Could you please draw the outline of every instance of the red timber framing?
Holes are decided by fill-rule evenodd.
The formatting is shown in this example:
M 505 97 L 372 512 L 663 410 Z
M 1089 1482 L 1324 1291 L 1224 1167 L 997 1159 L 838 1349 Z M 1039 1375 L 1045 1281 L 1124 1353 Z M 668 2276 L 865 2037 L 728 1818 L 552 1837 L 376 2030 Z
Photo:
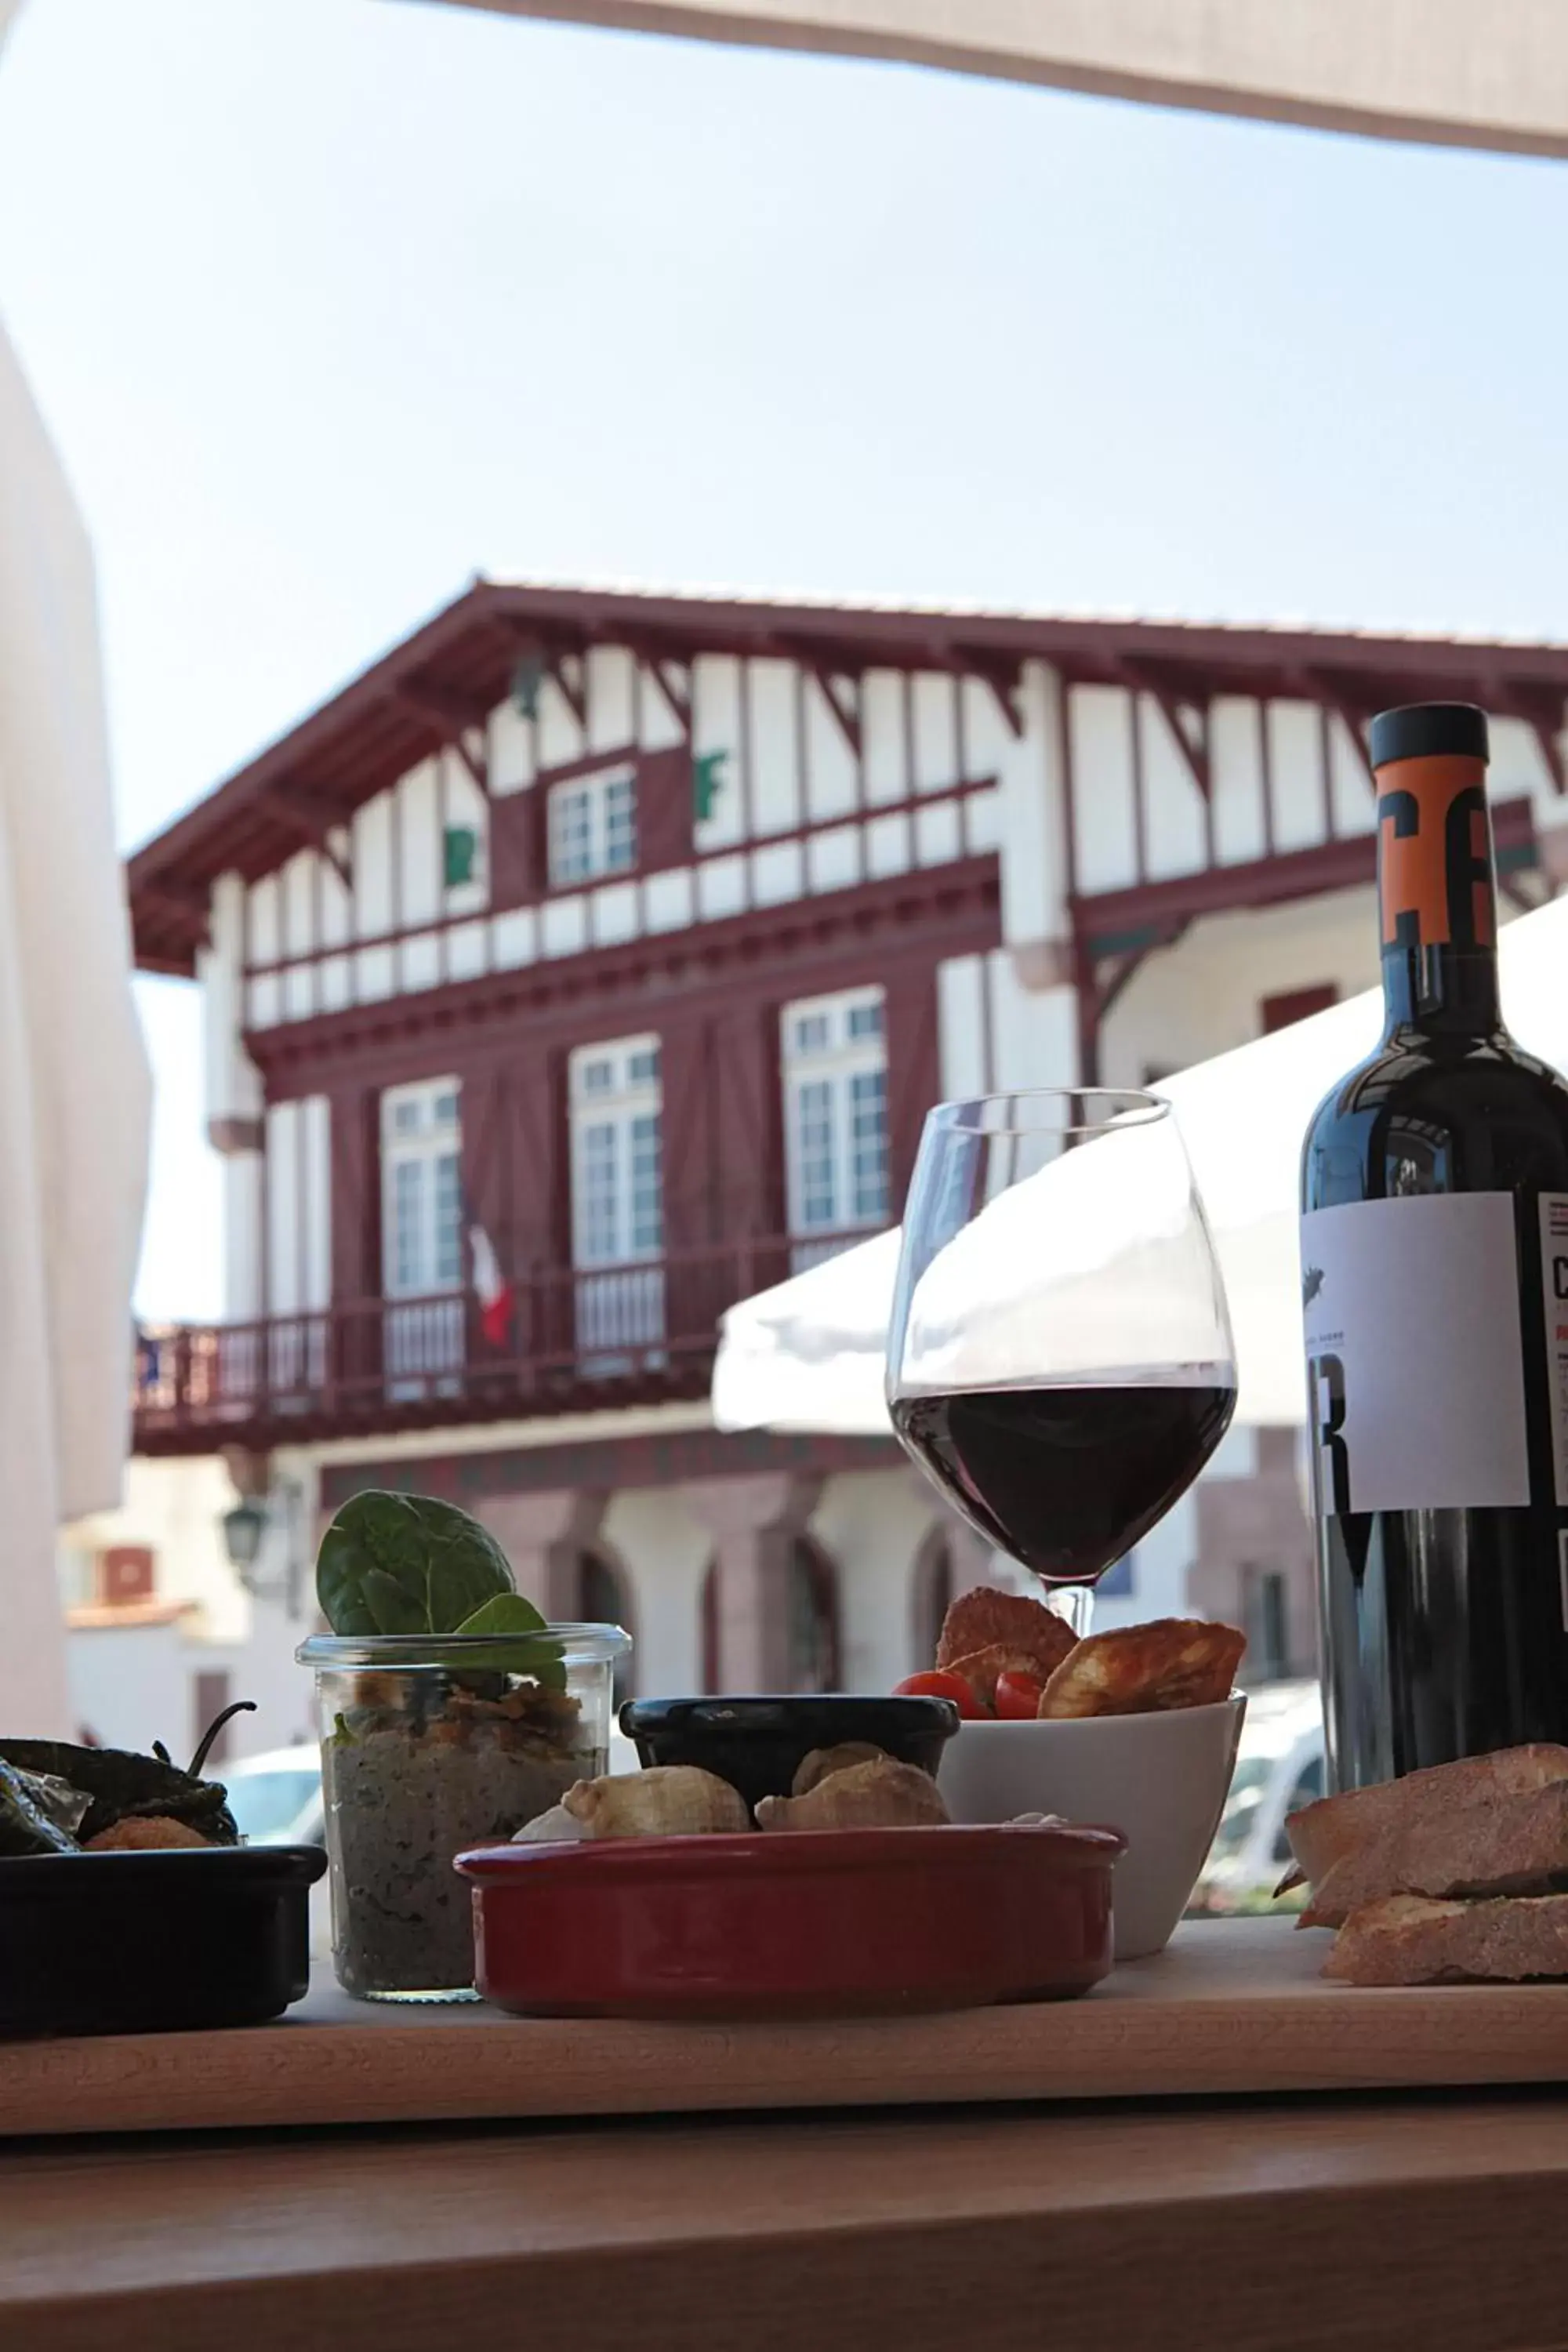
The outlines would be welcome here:
M 510 585 L 481 580 L 133 856 L 128 875 L 137 961 L 144 970 L 194 977 L 220 877 L 260 883 L 309 847 L 316 904 L 306 951 L 281 923 L 265 955 L 252 952 L 247 910 L 240 973 L 249 1054 L 271 1111 L 308 1100 L 328 1106 L 331 1303 L 246 1325 L 147 1335 L 138 1384 L 136 1444 L 148 1453 L 302 1441 L 702 1394 L 722 1308 L 790 1271 L 778 1016 L 787 1002 L 878 984 L 885 992 L 890 1202 L 901 1199 L 925 1108 L 939 1094 L 938 967 L 1002 942 L 1000 863 L 970 824 L 1005 752 L 965 745 L 978 688 L 1016 742 L 1041 707 L 1025 665 L 1046 663 L 1058 682 L 1057 743 L 1038 742 L 1041 772 L 1059 774 L 1065 956 L 1076 989 L 1080 1078 L 1097 1077 L 1104 1017 L 1142 959 L 1206 916 L 1314 897 L 1371 879 L 1371 827 L 1347 815 L 1346 775 L 1369 793 L 1364 724 L 1377 708 L 1431 696 L 1472 699 L 1523 726 L 1559 793 L 1568 647 Z M 714 655 L 740 660 L 733 782 L 742 845 L 773 849 L 803 843 L 807 828 L 758 835 L 752 661 L 793 664 L 797 759 L 807 760 L 806 710 L 848 751 L 856 821 L 950 810 L 947 862 L 760 905 L 749 858 L 742 910 L 661 931 L 646 919 L 659 873 L 734 855 L 697 846 L 692 665 Z M 535 786 L 637 759 L 637 937 L 455 979 L 454 935 L 546 898 L 545 792 L 489 792 L 490 714 L 509 701 L 526 716 L 547 678 L 586 728 L 596 648 L 635 656 L 630 735 L 623 746 L 543 768 L 534 719 Z M 657 1337 L 609 1350 L 586 1347 L 572 1248 L 567 1066 L 574 1047 L 655 1032 L 661 1059 L 664 1228 Z M 484 1340 L 471 1293 L 388 1302 L 381 1265 L 380 1102 L 384 1088 L 437 1075 L 459 1081 L 464 1214 L 482 1225 L 517 1296 L 506 1346 Z M 384 927 L 339 944 L 390 954 L 393 992 L 327 1010 L 321 899 L 352 877 L 355 814 L 381 793 L 391 795 L 389 872 L 404 871 L 395 785 L 435 754 L 441 834 L 457 782 L 488 800 L 489 887 L 481 908 L 406 921 L 395 877 Z M 1107 688 L 1125 698 L 1128 853 L 1110 866 L 1094 855 L 1106 775 L 1075 754 L 1075 719 Z M 1319 838 L 1306 849 L 1275 771 L 1274 707 L 1304 707 L 1320 747 Z M 1238 858 L 1215 743 L 1234 703 L 1257 724 L 1256 824 Z M 949 682 L 953 762 L 934 792 L 916 776 L 917 700 Z M 867 714 L 890 702 L 901 712 L 903 796 L 868 793 Z M 1524 898 L 1539 861 L 1529 801 L 1495 809 L 1504 882 Z M 438 1366 L 405 1378 L 388 1354 L 394 1313 L 405 1338 L 427 1321 Z M 1160 824 L 1174 794 L 1185 803 L 1190 870 L 1173 872 Z M 679 740 L 638 753 L 649 696 Z M 645 1266 L 595 1276 L 641 1297 Z
M 302 845 L 315 845 L 435 751 L 451 747 L 485 790 L 484 727 L 489 712 L 507 698 L 521 665 L 554 679 L 570 700 L 581 700 L 580 663 L 595 646 L 622 646 L 640 657 L 680 726 L 689 726 L 689 688 L 680 673 L 701 653 L 790 660 L 820 693 L 853 751 L 859 743 L 859 681 L 873 668 L 975 677 L 988 683 L 1015 732 L 1022 664 L 1035 658 L 1052 664 L 1066 686 L 1115 686 L 1142 693 L 1162 711 L 1197 789 L 1207 798 L 1207 713 L 1219 697 L 1304 702 L 1343 720 L 1360 743 L 1368 716 L 1389 703 L 1438 695 L 1476 700 L 1531 728 L 1557 788 L 1565 782 L 1559 737 L 1568 688 L 1568 646 L 1060 617 L 940 608 L 893 608 L 509 584 L 481 580 L 132 856 L 128 876 L 137 961 L 142 969 L 193 977 L 215 881 L 229 871 L 254 881 L 272 873 Z
M 237 1434 L 258 1446 L 699 1397 L 707 1391 L 719 1318 L 729 1304 L 785 1277 L 794 1265 L 785 1196 L 779 1014 L 789 1001 L 877 984 L 883 990 L 888 1076 L 889 1198 L 906 1190 L 926 1108 L 940 1094 L 936 968 L 945 957 L 990 950 L 1001 937 L 996 857 L 986 855 L 583 955 L 253 1033 L 246 1040 L 272 1103 L 325 1096 L 331 1137 L 332 1305 L 320 1311 L 144 1337 L 134 1425 L 141 1453 L 197 1452 Z M 573 1047 L 645 1030 L 658 1034 L 662 1060 L 664 1250 L 653 1271 L 660 1302 L 656 1330 L 636 1344 L 592 1347 L 583 1338 L 584 1297 L 605 1327 L 633 1332 L 651 1276 L 647 1265 L 580 1272 L 572 1264 L 566 1065 Z M 510 1337 L 500 1348 L 483 1338 L 473 1294 L 389 1301 L 383 1297 L 377 1138 L 381 1092 L 438 1066 L 462 1088 L 462 1193 L 517 1290 Z
M 479 1452 L 324 1464 L 321 1472 L 320 1504 L 323 1514 L 333 1512 L 354 1495 L 370 1489 L 420 1492 L 474 1509 L 495 1496 L 565 1488 L 609 1495 L 632 1488 L 667 1486 L 697 1479 L 765 1474 L 819 1476 L 895 1466 L 904 1459 L 895 1439 L 752 1432 L 720 1433 L 710 1429 L 676 1429 L 664 1432 Z
M 1090 894 L 1074 894 L 1070 901 L 1081 1082 L 1099 1083 L 1100 1035 L 1105 1019 L 1148 954 L 1176 943 L 1194 921 L 1213 913 L 1265 908 L 1374 881 L 1377 841 L 1371 833 L 1357 833 L 1295 852 L 1276 852 L 1257 861 L 1203 868 L 1194 874 Z M 1540 863 L 1532 811 L 1528 800 L 1518 799 L 1493 805 L 1492 815 L 1500 886 L 1522 907 L 1535 903 L 1524 879 Z
M 594 1348 L 581 1338 L 580 1304 L 590 1286 L 600 1320 L 632 1324 L 645 1297 L 648 1269 L 641 1265 L 580 1275 L 560 1260 L 523 1267 L 518 1280 L 512 1339 L 498 1348 L 483 1338 L 472 1293 L 388 1301 L 378 1295 L 337 1302 L 321 1312 L 276 1316 L 253 1323 L 193 1327 L 143 1334 L 133 1419 L 135 1452 L 149 1456 L 199 1454 L 236 1444 L 255 1452 L 330 1439 L 384 1436 L 415 1428 L 442 1429 L 700 1400 L 709 1394 L 719 1317 L 728 1305 L 784 1277 L 790 1270 L 790 1239 L 777 1233 L 744 1236 L 700 1250 L 668 1249 L 657 1267 L 665 1315 L 655 1343 Z M 393 1333 L 406 1362 L 436 1363 L 435 1371 L 401 1371 L 392 1361 Z
M 398 953 L 427 940 L 439 945 L 455 933 L 468 933 L 520 906 L 544 904 L 551 896 L 535 880 L 543 858 L 542 842 L 530 844 L 525 861 L 498 838 L 500 827 L 492 817 L 492 890 L 490 905 L 484 914 L 465 913 L 396 923 L 384 929 L 356 933 L 350 950 L 320 946 L 296 953 L 247 958 L 242 970 L 246 982 L 300 974 L 313 983 L 326 963 L 381 948 Z M 537 824 L 549 788 L 559 782 L 637 761 L 639 805 L 690 802 L 689 761 L 683 774 L 668 772 L 669 752 L 616 753 L 595 753 L 542 773 L 542 790 L 504 800 L 497 805 L 504 817 L 519 813 Z M 947 789 L 863 804 L 853 813 L 877 820 L 927 818 L 944 808 L 956 811 L 961 827 L 965 804 L 995 792 L 995 776 L 965 779 Z M 662 864 L 680 864 L 700 873 L 704 866 L 735 866 L 739 855 L 734 842 L 702 852 L 689 845 L 689 826 L 686 845 Z M 818 822 L 769 832 L 745 845 L 772 853 L 805 844 L 831 827 Z M 757 906 L 749 860 L 742 860 L 746 900 L 744 921 L 767 917 L 772 906 Z M 629 877 L 639 882 L 661 866 L 646 850 Z M 312 1019 L 321 1008 L 312 983 L 310 1012 L 290 1020 Z M 676 786 L 656 797 L 649 782 Z

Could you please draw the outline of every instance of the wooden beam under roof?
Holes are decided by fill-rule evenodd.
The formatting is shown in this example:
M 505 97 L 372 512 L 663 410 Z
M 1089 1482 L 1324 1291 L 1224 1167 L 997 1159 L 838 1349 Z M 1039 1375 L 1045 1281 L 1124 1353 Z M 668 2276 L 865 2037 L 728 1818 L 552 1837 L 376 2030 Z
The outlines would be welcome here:
M 753 655 L 772 645 L 819 675 L 852 677 L 873 667 L 915 669 L 932 664 L 987 681 L 1015 733 L 1022 724 L 1016 687 L 1026 660 L 1048 662 L 1067 683 L 1115 683 L 1128 665 L 1157 673 L 1175 701 L 1199 705 L 1218 696 L 1305 698 L 1340 711 L 1359 744 L 1365 713 L 1391 701 L 1455 694 L 1528 713 L 1555 781 L 1552 733 L 1568 688 L 1568 645 L 1360 635 L 1351 632 L 871 605 L 494 583 L 479 580 L 132 856 L 127 868 L 133 909 L 149 890 L 192 891 L 204 908 L 214 880 L 226 870 L 258 879 L 275 857 L 277 810 L 264 796 L 281 786 L 346 818 L 426 754 L 449 691 L 467 712 L 504 701 L 510 666 L 519 652 L 548 653 L 567 698 L 585 717 L 579 684 L 562 661 L 589 639 L 623 644 L 665 664 L 688 662 L 699 652 Z M 162 956 L 166 942 L 161 918 L 136 931 Z M 396 688 L 426 693 L 426 709 L 417 712 Z M 434 681 L 444 697 L 440 714 L 427 700 Z

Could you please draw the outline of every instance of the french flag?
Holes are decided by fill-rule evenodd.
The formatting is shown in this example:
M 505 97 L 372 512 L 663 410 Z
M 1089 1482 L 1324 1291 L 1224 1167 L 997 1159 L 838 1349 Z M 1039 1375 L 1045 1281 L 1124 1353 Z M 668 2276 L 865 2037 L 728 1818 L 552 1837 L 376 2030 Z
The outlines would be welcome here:
M 510 1337 L 515 1307 L 514 1286 L 502 1276 L 493 1245 L 482 1226 L 476 1222 L 469 1226 L 474 1286 L 479 1305 L 480 1328 L 487 1342 L 498 1348 L 504 1346 Z

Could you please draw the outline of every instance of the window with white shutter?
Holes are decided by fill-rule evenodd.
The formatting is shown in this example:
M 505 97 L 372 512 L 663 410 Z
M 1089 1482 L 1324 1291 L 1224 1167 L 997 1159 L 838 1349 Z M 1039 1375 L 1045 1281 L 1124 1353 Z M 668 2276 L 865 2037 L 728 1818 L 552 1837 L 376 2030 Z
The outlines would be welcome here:
M 786 1005 L 782 1015 L 781 1056 L 784 1081 L 790 1223 L 797 1268 L 831 1253 L 835 1238 L 885 1226 L 889 1213 L 885 1015 L 882 989 L 873 987 Z
M 574 1260 L 581 1276 L 576 1287 L 579 1344 L 595 1350 L 649 1347 L 664 1337 L 662 1110 L 658 1038 L 640 1036 L 578 1048 L 569 1065 Z

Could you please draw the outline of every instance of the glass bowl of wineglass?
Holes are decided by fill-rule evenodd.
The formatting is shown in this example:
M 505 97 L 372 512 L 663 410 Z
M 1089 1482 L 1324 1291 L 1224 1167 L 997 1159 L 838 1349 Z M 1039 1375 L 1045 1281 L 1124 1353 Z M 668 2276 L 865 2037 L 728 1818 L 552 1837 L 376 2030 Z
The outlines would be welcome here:
M 1088 1633 L 1092 1589 L 1191 1486 L 1226 1433 L 1237 1400 L 1234 1350 L 1221 1276 L 1189 1163 L 1170 1105 L 1147 1093 L 1074 1089 L 1001 1095 L 939 1105 L 928 1115 L 908 1199 L 889 1343 L 888 1397 L 892 1423 L 908 1451 L 982 1537 L 1033 1574 L 1078 1633 Z

